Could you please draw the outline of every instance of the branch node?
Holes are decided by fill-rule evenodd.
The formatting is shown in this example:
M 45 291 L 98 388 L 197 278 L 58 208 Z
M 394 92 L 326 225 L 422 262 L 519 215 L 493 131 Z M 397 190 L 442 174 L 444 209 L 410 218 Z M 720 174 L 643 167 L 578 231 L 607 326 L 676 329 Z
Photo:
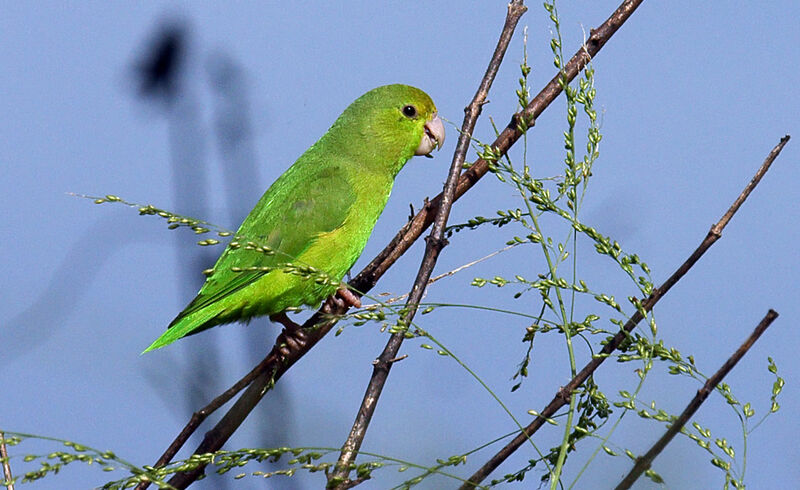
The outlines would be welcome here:
M 429 235 L 425 237 L 426 244 L 427 242 L 430 246 L 438 251 L 440 251 L 449 244 L 449 240 L 443 237 L 437 237 L 435 238 Z
M 401 361 L 407 358 L 408 356 L 408 354 L 404 354 L 404 355 L 399 356 L 389 360 L 389 361 L 386 362 L 389 364 L 393 364 L 393 363 Z

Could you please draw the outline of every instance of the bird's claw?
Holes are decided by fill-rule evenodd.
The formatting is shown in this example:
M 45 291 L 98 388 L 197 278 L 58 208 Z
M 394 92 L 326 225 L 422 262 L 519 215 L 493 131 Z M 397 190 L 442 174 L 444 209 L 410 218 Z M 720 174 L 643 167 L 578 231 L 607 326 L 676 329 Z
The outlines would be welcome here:
M 331 314 L 336 309 L 346 309 L 350 307 L 360 308 L 362 305 L 360 298 L 351 291 L 343 284 L 337 291 L 336 293 L 328 298 L 323 305 L 322 311 L 327 314 Z
M 359 297 L 346 287 L 346 285 L 341 285 L 337 291 L 336 296 L 344 302 L 346 306 L 358 308 L 361 308 L 362 304 Z

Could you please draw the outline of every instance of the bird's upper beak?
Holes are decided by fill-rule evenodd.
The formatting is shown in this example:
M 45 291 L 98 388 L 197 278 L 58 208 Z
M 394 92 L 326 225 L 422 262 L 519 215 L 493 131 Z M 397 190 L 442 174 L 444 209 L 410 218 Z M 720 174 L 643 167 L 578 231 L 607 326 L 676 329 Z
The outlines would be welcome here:
M 443 123 L 436 113 L 434 113 L 431 119 L 424 124 L 424 132 L 419 145 L 415 152 L 415 155 L 426 155 L 430 154 L 434 148 L 440 149 L 443 144 L 445 139 L 445 129 Z

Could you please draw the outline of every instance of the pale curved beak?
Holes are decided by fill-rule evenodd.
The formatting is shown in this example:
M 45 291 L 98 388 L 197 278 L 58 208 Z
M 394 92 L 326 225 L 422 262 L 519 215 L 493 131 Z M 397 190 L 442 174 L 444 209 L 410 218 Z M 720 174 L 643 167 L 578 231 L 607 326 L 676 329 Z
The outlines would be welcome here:
M 432 152 L 434 148 L 439 149 L 442 147 L 445 139 L 445 129 L 443 123 L 436 113 L 434 113 L 432 118 L 424 124 L 424 133 L 418 147 L 415 152 L 415 155 L 428 155 Z

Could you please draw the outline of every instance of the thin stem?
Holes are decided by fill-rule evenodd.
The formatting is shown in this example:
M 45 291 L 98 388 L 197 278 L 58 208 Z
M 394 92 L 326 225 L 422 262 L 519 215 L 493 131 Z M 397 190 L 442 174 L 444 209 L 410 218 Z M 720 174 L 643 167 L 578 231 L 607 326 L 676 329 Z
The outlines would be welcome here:
M 265 358 L 246 375 L 238 381 L 230 388 L 218 396 L 207 405 L 193 414 L 189 421 L 183 429 L 158 460 L 154 466 L 157 469 L 163 467 L 170 462 L 191 435 L 208 416 L 229 401 L 234 396 L 252 382 L 261 372 L 265 363 L 270 358 Z M 143 490 L 149 486 L 149 482 L 143 482 L 136 486 L 136 490 Z
M 5 437 L 4 433 L 0 430 L 0 459 L 2 460 L 3 472 L 5 484 L 7 490 L 14 490 L 13 476 L 12 475 Z
M 754 176 L 721 219 L 713 225 L 703 241 L 684 263 L 659 287 L 654 289 L 652 293 L 641 305 L 623 327 L 583 369 L 565 386 L 560 388 L 552 400 L 525 429 L 473 474 L 469 480 L 470 484 L 478 484 L 512 454 L 534 433 L 541 427 L 545 419 L 551 417 L 567 403 L 571 393 L 584 383 L 627 337 L 644 317 L 658 302 L 697 262 L 701 257 L 721 236 L 722 231 L 735 213 L 761 180 L 790 138 L 787 134 L 771 151 Z M 466 489 L 471 488 L 468 483 L 460 487 Z
M 576 484 L 590 464 L 594 459 L 600 450 L 604 448 L 608 441 L 614 433 L 624 417 L 632 409 L 624 407 L 621 414 L 614 423 L 607 434 L 602 438 L 600 444 L 595 449 L 577 474 L 568 488 L 569 489 L 575 488 Z M 634 397 L 638 395 L 643 387 L 645 378 L 644 376 L 640 376 L 637 386 L 632 395 Z
M 507 406 L 487 384 L 480 377 L 449 349 L 442 344 L 435 338 L 433 336 L 426 332 L 425 337 L 429 339 L 434 343 L 448 356 L 452 358 L 477 381 L 502 408 L 520 430 L 523 430 L 523 428 L 518 420 Z M 530 441 L 533 448 L 544 461 L 549 470 L 549 464 L 537 446 L 531 441 Z
M 681 414 L 670 426 L 666 433 L 657 441 L 645 455 L 637 458 L 635 465 L 615 489 L 620 490 L 629 489 L 642 473 L 649 469 L 653 461 L 680 431 L 716 387 L 753 345 L 778 316 L 778 313 L 770 309 L 748 338 L 729 358 L 715 374 L 711 376 L 693 398 Z
M 499 254 L 509 250 L 521 244 L 520 242 L 515 242 L 478 259 L 469 262 L 447 272 L 438 275 L 428 280 L 428 286 L 429 286 L 446 277 L 452 276 L 459 272 L 491 258 Z M 409 292 L 385 301 L 386 304 L 391 304 L 406 298 L 409 296 Z M 422 306 L 424 304 L 420 302 L 418 306 Z
M 457 185 L 476 123 L 509 44 L 518 21 L 527 9 L 521 0 L 514 0 L 509 4 L 505 23 L 498 42 L 486 72 L 472 101 L 465 109 L 465 115 L 454 155 L 442 194 L 441 204 L 436 214 L 430 236 L 426 240 L 426 249 L 422 262 L 406 303 L 406 316 L 402 319 L 401 324 L 407 326 L 411 324 L 441 251 L 447 243 L 444 234 L 451 207 L 455 199 Z M 351 486 L 349 475 L 375 410 L 392 365 L 392 360 L 396 358 L 405 336 L 405 330 L 391 335 L 383 351 L 374 364 L 372 375 L 349 435 L 342 448 L 341 454 L 334 471 L 328 478 L 329 484 L 335 488 L 347 488 Z
M 259 373 L 228 414 L 205 437 L 195 454 L 210 452 L 220 449 L 271 386 L 287 370 L 304 355 L 331 330 L 336 321 L 327 319 L 320 311 L 303 324 L 302 339 L 294 338 L 288 343 L 285 331 L 278 337 L 272 350 L 261 363 Z M 426 203 L 384 248 L 350 283 L 354 290 L 365 293 L 372 289 L 386 272 L 416 241 L 432 222 L 444 200 L 444 192 Z M 585 47 L 580 49 L 563 68 L 571 81 L 601 49 L 643 0 L 626 0 L 607 21 L 592 33 Z M 513 115 L 509 124 L 500 134 L 491 145 L 500 154 L 505 154 L 525 133 L 518 129 L 517 121 L 524 117 L 532 125 L 536 118 L 544 112 L 562 91 L 559 74 L 544 86 L 523 110 Z M 490 169 L 487 161 L 480 159 L 459 177 L 453 199 L 457 200 L 473 187 Z M 176 475 L 170 483 L 176 485 L 181 478 L 181 488 L 185 488 L 203 472 L 203 467 L 193 472 Z M 330 313 L 340 315 L 345 313 L 345 308 L 335 307 Z
M 568 447 L 569 435 L 571 431 L 575 406 L 577 402 L 576 398 L 570 395 L 570 403 L 568 415 L 566 423 L 564 427 L 564 434 L 555 467 L 551 470 L 550 489 L 553 490 L 557 487 Z M 567 348 L 570 368 L 570 375 L 575 377 L 576 369 L 576 363 L 571 336 L 570 326 L 560 288 L 555 286 L 555 290 L 561 316 L 564 335 Z M 530 200 L 527 199 L 524 191 L 519 183 L 516 183 L 518 190 L 522 196 L 535 229 L 539 236 L 544 237 L 543 233 L 536 214 L 532 211 Z M 551 279 L 557 280 L 557 266 L 554 264 L 549 252 L 547 240 L 541 239 L 540 244 L 547 263 Z

